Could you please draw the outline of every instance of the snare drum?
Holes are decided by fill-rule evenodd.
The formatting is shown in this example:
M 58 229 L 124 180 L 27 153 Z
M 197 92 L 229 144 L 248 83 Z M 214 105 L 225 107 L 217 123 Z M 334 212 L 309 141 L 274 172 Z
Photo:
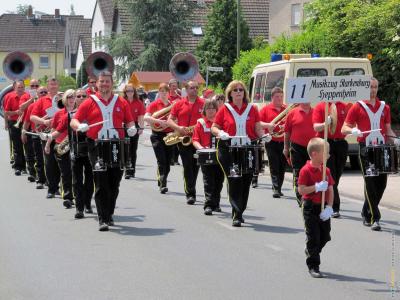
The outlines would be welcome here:
M 97 151 L 97 162 L 96 160 L 94 171 L 105 171 L 109 168 L 119 168 L 122 170 L 124 169 L 125 163 L 124 151 L 125 143 L 124 139 L 120 140 L 121 139 L 97 139 L 95 143 Z
M 260 171 L 262 167 L 262 145 L 247 145 L 245 146 L 229 146 L 229 152 L 231 157 L 232 163 L 231 169 L 236 173 L 240 173 L 231 175 L 234 177 L 238 175 L 248 174 L 252 174 L 257 175 Z
M 197 164 L 201 166 L 206 165 L 217 165 L 216 153 L 216 149 L 208 149 L 204 148 L 204 149 L 198 149 L 194 155 L 195 158 L 197 158 Z
M 395 174 L 399 172 L 399 162 L 398 153 L 397 149 L 395 145 L 378 145 L 374 146 L 366 146 L 366 165 L 365 176 L 377 176 L 380 174 Z

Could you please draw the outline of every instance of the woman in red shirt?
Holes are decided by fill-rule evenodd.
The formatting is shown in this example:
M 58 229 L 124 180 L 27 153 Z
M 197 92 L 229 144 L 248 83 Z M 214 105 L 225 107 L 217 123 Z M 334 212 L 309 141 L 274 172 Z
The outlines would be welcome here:
M 209 165 L 201 165 L 201 169 L 203 173 L 203 180 L 205 197 L 204 210 L 204 215 L 212 215 L 212 211 L 220 212 L 220 196 L 223 185 L 224 175 L 221 169 L 215 160 L 215 164 Z M 214 121 L 216 113 L 218 109 L 218 105 L 216 101 L 206 99 L 203 111 L 204 118 L 198 120 L 193 132 L 192 142 L 194 147 L 198 150 L 208 148 L 215 148 L 215 137 L 211 135 L 211 127 Z
M 228 86 L 226 90 L 226 97 L 229 102 L 220 108 L 216 116 L 211 130 L 214 135 L 220 138 L 217 148 L 217 154 L 218 160 L 228 180 L 228 193 L 230 202 L 232 206 L 232 216 L 233 222 L 231 226 L 240 227 L 244 220 L 242 215 L 247 206 L 249 191 L 254 172 L 241 174 L 241 176 L 235 177 L 229 176 L 232 165 L 232 159 L 229 150 L 229 145 L 234 144 L 234 139 L 246 140 L 245 144 L 250 144 L 250 141 L 263 136 L 264 132 L 260 123 L 260 119 L 258 109 L 249 103 L 249 96 L 244 84 L 240 81 L 232 81 Z
M 143 102 L 139 98 L 136 90 L 132 84 L 126 84 L 123 90 L 123 98 L 127 101 L 131 111 L 135 124 L 138 129 L 137 133 L 134 136 L 130 137 L 130 147 L 131 165 L 131 169 L 125 169 L 125 179 L 134 178 L 135 176 L 135 171 L 137 156 L 137 152 L 139 136 L 143 133 L 144 125 L 144 120 L 145 108 Z

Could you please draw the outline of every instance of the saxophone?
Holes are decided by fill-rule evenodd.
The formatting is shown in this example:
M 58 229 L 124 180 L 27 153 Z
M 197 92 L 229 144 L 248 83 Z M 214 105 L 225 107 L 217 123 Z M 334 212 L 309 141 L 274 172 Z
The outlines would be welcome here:
M 58 156 L 61 156 L 68 152 L 70 149 L 69 139 L 67 135 L 62 141 L 61 143 L 57 144 L 54 146 L 54 150 L 55 150 Z
M 192 143 L 192 139 L 191 134 L 192 136 L 195 125 L 188 127 L 189 131 L 189 135 L 183 136 L 182 136 L 177 132 L 172 132 L 166 135 L 163 139 L 166 145 L 168 146 L 175 145 L 175 144 L 182 143 L 183 146 L 188 146 Z

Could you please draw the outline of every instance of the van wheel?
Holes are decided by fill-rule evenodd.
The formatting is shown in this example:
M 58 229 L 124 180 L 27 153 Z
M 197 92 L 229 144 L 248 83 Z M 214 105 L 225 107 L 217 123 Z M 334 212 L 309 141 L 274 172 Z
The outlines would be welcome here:
M 359 160 L 357 155 L 351 155 L 350 157 L 349 155 L 350 162 L 350 166 L 352 170 L 358 170 L 360 169 Z

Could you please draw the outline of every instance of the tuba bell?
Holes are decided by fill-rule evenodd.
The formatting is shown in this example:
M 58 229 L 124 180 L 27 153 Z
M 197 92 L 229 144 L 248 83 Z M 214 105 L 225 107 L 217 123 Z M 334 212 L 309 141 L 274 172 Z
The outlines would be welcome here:
M 99 51 L 93 53 L 87 58 L 86 67 L 86 71 L 89 76 L 93 76 L 97 78 L 100 73 L 100 72 L 107 71 L 111 73 L 113 73 L 114 67 L 114 62 L 112 56 L 107 53 Z
M 174 78 L 175 78 L 179 81 L 187 81 L 194 78 L 198 74 L 199 70 L 198 63 L 194 55 L 188 52 L 181 52 L 174 55 L 171 60 L 169 65 L 169 69 Z
M 33 69 L 33 64 L 32 60 L 28 54 L 18 51 L 16 51 L 11 53 L 6 56 L 3 62 L 3 71 L 6 76 L 11 80 L 23 80 L 31 76 Z

